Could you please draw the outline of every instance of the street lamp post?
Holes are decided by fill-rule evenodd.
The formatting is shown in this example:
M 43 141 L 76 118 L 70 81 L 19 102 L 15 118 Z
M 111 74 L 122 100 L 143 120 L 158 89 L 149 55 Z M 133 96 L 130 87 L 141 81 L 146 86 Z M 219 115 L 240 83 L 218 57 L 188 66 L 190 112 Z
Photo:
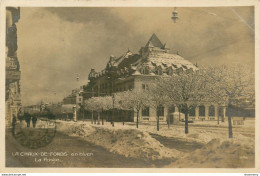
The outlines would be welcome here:
M 114 111 L 115 97 L 113 92 L 112 94 L 112 99 L 113 103 L 112 114 L 111 122 L 113 127 L 114 127 Z

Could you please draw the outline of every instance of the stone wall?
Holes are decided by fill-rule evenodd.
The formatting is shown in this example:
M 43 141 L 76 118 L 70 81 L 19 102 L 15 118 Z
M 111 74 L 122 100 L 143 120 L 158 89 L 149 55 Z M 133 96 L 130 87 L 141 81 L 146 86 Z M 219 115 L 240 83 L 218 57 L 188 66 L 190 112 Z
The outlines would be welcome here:
M 7 7 L 6 10 L 6 88 L 5 101 L 6 109 L 5 107 L 6 113 L 6 125 L 10 125 L 14 117 L 17 118 L 19 111 L 21 107 L 20 80 L 20 75 L 21 75 L 19 62 L 17 56 L 17 31 L 16 24 L 20 18 L 20 8 L 14 7 Z

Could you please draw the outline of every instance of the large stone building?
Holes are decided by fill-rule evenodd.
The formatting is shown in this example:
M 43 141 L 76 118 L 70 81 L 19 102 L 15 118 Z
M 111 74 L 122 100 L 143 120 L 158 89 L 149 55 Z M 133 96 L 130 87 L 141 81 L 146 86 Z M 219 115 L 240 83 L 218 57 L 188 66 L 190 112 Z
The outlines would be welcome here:
M 20 77 L 21 73 L 19 63 L 17 56 L 17 31 L 16 24 L 20 18 L 20 8 L 11 7 L 7 7 L 6 10 L 6 92 L 5 96 L 6 114 L 6 123 L 8 126 L 12 122 L 13 114 L 16 118 L 21 106 L 20 85 Z
M 89 74 L 89 83 L 84 86 L 83 98 L 87 99 L 93 96 L 100 96 L 111 95 L 114 93 L 133 89 L 135 88 L 144 89 L 154 80 L 159 76 L 171 75 L 175 73 L 186 71 L 186 72 L 198 70 L 197 66 L 186 60 L 178 54 L 170 54 L 168 49 L 158 38 L 154 33 L 145 46 L 140 48 L 139 54 L 135 54 L 128 50 L 122 56 L 118 57 L 111 56 L 103 71 L 97 72 L 92 68 Z M 171 107 L 162 107 L 156 110 L 149 107 L 143 109 L 140 115 L 140 121 L 155 121 L 157 112 L 160 116 L 160 120 L 165 121 L 168 114 L 175 112 L 178 112 L 178 108 L 174 105 Z M 207 120 L 214 119 L 218 116 L 219 108 L 213 104 L 204 105 L 204 104 L 193 110 L 190 114 L 190 118 L 197 119 L 205 119 Z M 136 121 L 136 114 L 127 112 L 123 112 L 116 118 L 120 121 L 120 116 L 122 116 L 129 121 Z

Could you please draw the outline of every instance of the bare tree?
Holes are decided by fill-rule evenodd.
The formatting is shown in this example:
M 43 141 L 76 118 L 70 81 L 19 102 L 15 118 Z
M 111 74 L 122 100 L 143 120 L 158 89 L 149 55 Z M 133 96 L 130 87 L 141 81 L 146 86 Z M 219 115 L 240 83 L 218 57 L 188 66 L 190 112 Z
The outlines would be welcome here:
M 93 115 L 95 108 L 94 99 L 93 98 L 95 97 L 85 100 L 84 106 L 86 110 L 91 111 L 91 122 L 93 125 L 94 121 L 94 113 Z
M 236 100 L 241 99 L 239 98 L 245 97 L 243 98 L 251 97 L 251 99 L 255 96 L 254 83 L 254 70 L 246 66 L 235 64 L 237 65 L 228 66 L 224 65 L 215 67 L 209 67 L 206 71 L 205 75 L 207 79 L 208 97 L 210 97 L 212 101 L 214 101 L 220 104 L 223 104 L 227 106 L 227 111 L 229 131 L 229 138 L 233 138 L 232 129 L 232 112 L 236 106 Z
M 129 94 L 130 93 L 122 92 L 118 92 L 120 93 L 116 93 L 114 97 L 115 99 L 115 103 L 114 105 L 116 109 L 123 110 L 128 110 L 126 111 L 132 110 L 132 107 L 130 106 L 128 101 L 127 100 L 129 97 L 128 98 Z M 122 118 L 122 121 L 123 125 L 125 124 L 125 120 L 123 116 Z
M 100 102 L 102 107 L 102 111 L 106 111 L 112 109 L 113 107 L 113 100 L 111 96 L 104 96 L 106 97 L 102 97 L 100 100 Z M 104 125 L 104 119 L 102 115 L 102 125 Z
M 106 97 L 93 97 L 85 101 L 86 110 L 87 109 L 91 111 L 96 111 L 98 114 L 98 123 L 96 124 L 100 125 L 100 115 L 104 108 L 106 109 L 108 106 L 108 101 L 107 103 L 108 98 Z M 102 125 L 103 123 L 103 118 L 102 120 Z
M 177 106 L 185 115 L 185 132 L 187 135 L 188 131 L 188 115 L 192 108 L 196 107 L 198 103 L 204 100 L 205 96 L 205 80 L 204 75 L 203 77 L 204 72 L 200 70 L 196 70 L 198 71 L 182 72 L 178 73 L 168 77 L 164 77 L 157 83 L 162 85 L 162 89 L 167 97 L 170 99 L 171 103 L 177 105 Z
M 160 83 L 159 77 L 156 81 L 148 85 L 150 86 L 147 88 L 149 101 L 146 103 L 149 103 L 150 106 L 157 110 L 157 119 L 156 117 L 157 123 L 157 131 L 159 131 L 160 127 L 159 128 L 160 116 L 159 118 L 160 114 L 158 112 L 159 108 L 164 106 L 168 104 L 169 104 L 169 98 L 166 93 L 165 95 L 164 89 L 164 85 L 162 84 L 157 84 Z M 169 119 L 168 121 L 168 128 L 169 126 Z
M 121 106 L 126 108 L 127 106 L 127 109 L 133 109 L 136 113 L 137 117 L 136 126 L 138 129 L 139 121 L 139 114 L 141 109 L 147 105 L 148 99 L 148 95 L 146 91 L 144 90 L 139 89 L 135 89 L 131 91 L 128 91 L 122 92 L 121 96 L 126 98 L 120 103 L 122 103 Z

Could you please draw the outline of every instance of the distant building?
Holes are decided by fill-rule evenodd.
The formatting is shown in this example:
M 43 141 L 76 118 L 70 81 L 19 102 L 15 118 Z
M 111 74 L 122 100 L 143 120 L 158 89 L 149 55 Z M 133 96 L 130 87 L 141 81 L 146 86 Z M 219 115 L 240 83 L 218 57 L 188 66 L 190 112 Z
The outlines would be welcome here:
M 20 18 L 20 8 L 11 7 L 7 7 L 6 10 L 6 81 L 5 90 L 6 90 L 5 94 L 6 120 L 6 124 L 9 125 L 11 124 L 13 116 L 13 114 L 16 118 L 21 107 L 20 81 L 20 76 L 21 74 L 19 62 L 17 56 L 17 31 L 16 24 Z
M 72 90 L 71 94 L 64 98 L 62 102 L 62 111 L 64 111 L 64 113 L 73 113 L 73 118 L 76 122 L 78 118 L 80 118 L 79 116 L 84 116 L 84 112 L 82 111 L 86 111 L 82 108 L 81 108 L 83 104 L 83 98 L 81 94 L 82 90 L 80 89 L 76 89 Z M 81 120 L 83 118 L 85 117 L 81 117 Z
M 64 98 L 62 102 L 62 104 L 66 105 L 67 104 L 71 104 L 79 106 L 82 105 L 83 99 L 83 98 L 80 93 L 82 91 L 79 89 L 76 89 L 72 90 L 71 94 Z

